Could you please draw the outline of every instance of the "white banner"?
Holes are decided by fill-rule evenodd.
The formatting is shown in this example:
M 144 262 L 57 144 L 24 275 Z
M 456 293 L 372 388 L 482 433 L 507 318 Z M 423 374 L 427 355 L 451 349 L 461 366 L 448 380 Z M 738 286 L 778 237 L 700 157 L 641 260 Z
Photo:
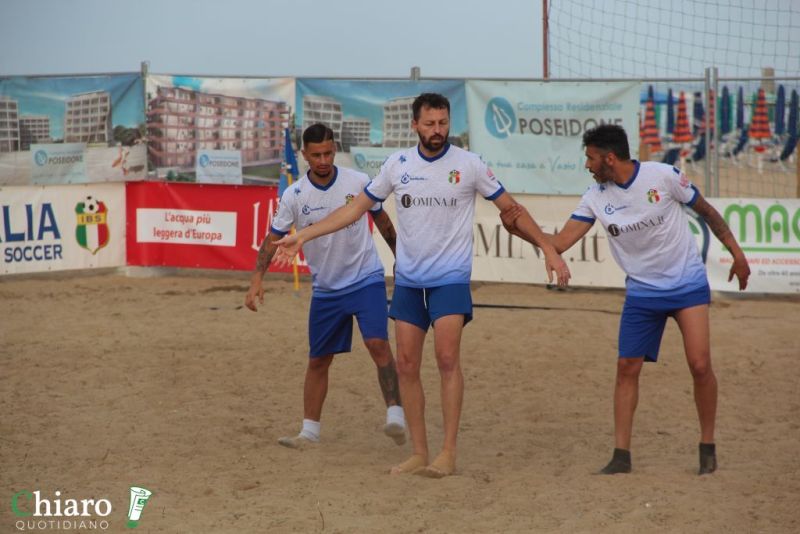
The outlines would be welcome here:
M 243 183 L 242 170 L 242 163 L 241 152 L 237 150 L 211 150 L 201 149 L 197 151 L 196 172 L 196 183 L 203 183 L 230 184 L 240 185 Z
M 469 117 L 469 148 L 480 154 L 507 189 L 512 192 L 546 194 L 582 194 L 588 185 L 582 139 L 584 132 L 602 123 L 618 124 L 626 129 L 631 146 L 631 153 L 635 156 L 638 150 L 638 119 L 640 86 L 638 82 L 623 82 L 591 83 L 466 81 L 467 106 Z
M 139 243 L 195 244 L 236 247 L 237 212 L 229 212 L 168 209 L 140 208 L 136 210 L 136 238 Z
M 88 179 L 86 171 L 85 152 L 85 143 L 64 143 L 62 144 L 33 144 L 29 153 L 32 160 L 31 169 L 31 184 L 50 185 L 70 183 L 86 183 Z
M 2 274 L 9 274 L 119 266 L 125 265 L 125 184 L 88 184 L 84 185 L 39 187 L 31 186 L 8 186 L 0 189 L 0 205 L 2 209 L 2 223 L 0 227 L 0 253 L 2 257 Z
M 747 256 L 752 272 L 746 293 L 800 293 L 800 200 L 740 199 L 707 199 L 724 217 Z M 472 280 L 543 284 L 547 282 L 543 259 L 535 247 L 505 231 L 494 203 L 478 199 L 475 212 Z M 625 287 L 625 275 L 611 256 L 606 230 L 595 224 L 582 240 L 562 255 L 570 267 L 573 286 L 621 288 Z M 715 291 L 738 292 L 737 280 L 727 281 L 732 260 L 730 254 L 696 214 L 687 208 L 690 228 L 696 237 L 699 250 L 706 264 L 710 286 Z M 527 208 L 545 232 L 552 233 L 563 227 L 579 202 L 579 196 L 546 196 L 517 194 L 513 197 Z M 387 273 L 391 273 L 394 257 L 375 228 L 374 236 Z M 383 204 L 392 219 L 396 222 L 394 200 L 392 196 Z

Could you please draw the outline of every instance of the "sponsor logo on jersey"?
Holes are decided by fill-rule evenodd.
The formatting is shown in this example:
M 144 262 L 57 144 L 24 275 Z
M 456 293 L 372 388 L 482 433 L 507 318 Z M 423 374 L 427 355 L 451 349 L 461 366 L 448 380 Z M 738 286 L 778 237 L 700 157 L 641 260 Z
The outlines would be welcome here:
M 451 208 L 457 206 L 457 199 L 452 197 L 451 198 L 443 197 L 430 197 L 412 196 L 408 194 L 404 194 L 401 198 L 401 204 L 404 208 L 421 207 L 444 208 Z
M 610 236 L 617 237 L 623 234 L 645 230 L 664 224 L 665 220 L 665 216 L 660 216 L 658 217 L 620 225 L 615 224 L 611 224 L 607 227 L 607 231 Z

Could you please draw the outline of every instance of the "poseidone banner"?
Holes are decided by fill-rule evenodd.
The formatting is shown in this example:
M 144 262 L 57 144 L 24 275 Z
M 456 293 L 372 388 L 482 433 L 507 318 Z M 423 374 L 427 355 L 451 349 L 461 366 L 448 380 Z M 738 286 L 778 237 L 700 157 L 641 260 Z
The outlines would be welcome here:
M 249 270 L 254 268 L 259 247 L 267 233 L 278 204 L 277 188 L 268 186 L 239 186 L 207 184 L 148 182 L 127 183 L 127 261 L 129 265 Z M 300 272 L 308 273 L 307 265 L 301 256 L 299 264 Z M 272 265 L 269 272 L 291 272 L 291 268 L 277 269 Z

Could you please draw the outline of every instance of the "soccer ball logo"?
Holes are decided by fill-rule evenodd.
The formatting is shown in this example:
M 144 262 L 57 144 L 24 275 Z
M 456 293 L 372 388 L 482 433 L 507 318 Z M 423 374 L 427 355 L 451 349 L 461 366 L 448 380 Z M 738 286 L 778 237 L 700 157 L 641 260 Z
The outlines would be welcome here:
M 90 214 L 94 214 L 98 213 L 99 209 L 99 204 L 97 200 L 93 196 L 89 195 L 84 199 L 83 204 L 83 213 Z

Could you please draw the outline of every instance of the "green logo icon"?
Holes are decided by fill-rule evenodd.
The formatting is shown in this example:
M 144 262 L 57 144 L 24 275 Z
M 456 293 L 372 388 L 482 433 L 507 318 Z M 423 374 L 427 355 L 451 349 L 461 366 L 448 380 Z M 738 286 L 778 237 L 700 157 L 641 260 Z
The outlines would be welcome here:
M 126 526 L 129 528 L 136 528 L 141 517 L 145 504 L 153 493 L 147 489 L 139 487 L 130 487 L 130 503 L 128 515 L 128 521 Z

